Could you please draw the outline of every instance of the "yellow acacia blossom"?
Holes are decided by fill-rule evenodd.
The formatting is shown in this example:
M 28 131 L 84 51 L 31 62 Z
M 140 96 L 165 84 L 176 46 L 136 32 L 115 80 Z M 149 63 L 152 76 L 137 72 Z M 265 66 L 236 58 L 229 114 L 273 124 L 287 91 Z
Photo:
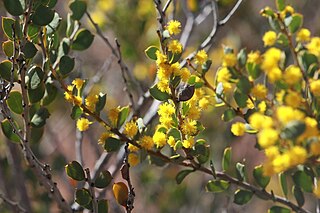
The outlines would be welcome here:
M 173 40 L 169 42 L 168 46 L 168 50 L 172 52 L 173 53 L 177 54 L 181 53 L 183 48 L 181 43 L 177 40 Z
M 157 57 L 156 62 L 156 64 L 159 66 L 166 63 L 167 61 L 167 56 L 163 54 L 158 50 L 156 52 L 156 59 Z
M 106 139 L 110 137 L 112 137 L 113 134 L 109 132 L 103 132 L 98 140 L 98 142 L 99 144 L 104 145 Z
M 305 115 L 304 113 L 297 109 L 295 109 L 289 106 L 279 106 L 276 111 L 276 114 L 278 119 L 281 123 L 285 125 L 286 124 L 291 121 L 298 120 L 298 121 L 304 119 Z
M 265 153 L 265 154 L 268 159 L 268 160 L 272 160 L 273 159 L 277 156 L 280 155 L 279 149 L 278 146 L 270 146 L 264 149 Z
M 263 61 L 261 66 L 264 71 L 267 72 L 273 68 L 278 67 L 278 64 L 281 58 L 282 52 L 278 49 L 273 47 L 269 49 L 263 54 Z
M 292 167 L 293 166 L 294 166 L 305 163 L 305 162 L 307 158 L 308 153 L 307 153 L 306 149 L 301 146 L 294 146 L 288 151 L 290 155 L 291 159 L 290 163 Z
M 200 99 L 198 104 L 200 105 L 198 106 L 202 109 L 207 109 L 210 104 L 209 98 L 205 97 L 204 97 Z
M 184 148 L 192 148 L 194 144 L 194 137 L 188 137 L 187 139 L 183 140 L 182 144 Z
M 88 119 L 84 118 L 81 118 L 77 120 L 77 124 L 76 124 L 79 131 L 86 131 L 89 127 L 89 126 L 92 122 L 91 123 Z
M 279 104 L 282 104 L 283 103 L 283 99 L 285 94 L 285 90 L 280 90 L 280 91 L 276 93 L 276 99 Z
M 157 148 L 159 148 L 163 147 L 166 143 L 167 139 L 166 141 L 166 134 L 162 132 L 158 131 L 156 131 L 152 138 Z
M 249 123 L 251 127 L 257 130 L 260 130 L 265 128 L 269 128 L 273 126 L 273 121 L 271 117 L 264 115 L 260 113 L 256 112 L 257 113 L 253 113 L 249 118 Z
M 187 116 L 188 118 L 193 120 L 197 120 L 199 119 L 201 115 L 201 111 L 198 107 L 194 106 L 192 108 L 191 106 L 189 110 L 188 111 Z
M 135 121 L 131 120 L 132 121 L 127 122 L 125 125 L 123 133 L 127 135 L 128 137 L 132 138 L 136 135 L 138 131 L 138 127 Z
M 231 128 L 231 132 L 236 136 L 240 136 L 244 135 L 245 131 L 245 124 L 241 122 L 237 122 L 233 124 L 232 124 Z
M 271 69 L 266 71 L 268 78 L 269 79 L 271 83 L 273 83 L 281 79 L 282 77 L 282 72 L 280 68 L 278 67 L 274 67 Z
M 318 128 L 318 124 L 317 120 L 311 117 L 305 117 L 304 120 L 306 127 L 306 128 L 302 135 L 299 136 L 298 141 L 301 141 L 305 139 L 310 137 L 314 137 L 318 136 L 319 132 Z
M 217 81 L 220 82 L 225 83 L 229 82 L 230 78 L 231 78 L 231 74 L 229 70 L 227 69 L 229 68 L 223 67 L 222 68 L 218 70 L 217 77 Z
M 174 147 L 176 143 L 176 142 L 173 136 L 169 136 L 168 141 L 167 142 L 170 147 Z
M 299 93 L 295 91 L 289 90 L 288 89 L 288 93 L 285 96 L 284 100 L 286 105 L 290 106 L 294 108 L 296 108 L 300 106 L 303 100 L 303 99 Z
M 279 134 L 275 129 L 271 128 L 266 128 L 262 130 L 258 133 L 258 141 L 259 145 L 263 148 L 266 148 L 272 146 L 276 143 L 279 138 Z
M 289 5 L 288 5 L 284 8 L 285 9 L 281 11 L 280 16 L 283 20 L 284 19 L 286 18 L 288 14 L 291 15 L 295 13 L 295 11 L 293 7 Z
M 81 78 L 77 78 L 72 81 L 72 85 L 74 85 L 79 91 L 81 89 L 84 83 L 84 80 L 80 79 Z
M 139 162 L 139 156 L 135 153 L 129 153 L 128 158 L 128 162 L 130 166 L 136 166 Z
M 170 116 L 175 113 L 175 109 L 174 105 L 167 102 L 163 103 L 159 106 L 158 112 L 159 116 Z
M 260 53 L 260 51 L 251 51 L 248 55 L 248 57 L 247 62 L 250 63 L 260 64 L 262 61 Z
M 90 94 L 86 97 L 85 102 L 85 104 L 88 109 L 93 112 L 94 111 L 95 111 L 96 104 L 98 101 L 98 95 L 94 94 Z
M 312 37 L 310 41 L 306 46 L 310 53 L 311 53 L 319 57 L 320 55 L 320 37 Z
M 128 149 L 130 152 L 135 152 L 139 151 L 139 147 L 135 146 L 136 145 L 129 144 Z
M 263 101 L 259 103 L 258 106 L 259 112 L 264 113 L 266 111 L 267 107 L 267 105 L 265 101 Z
M 205 50 L 201 50 L 197 52 L 195 56 L 195 63 L 198 64 L 202 65 L 203 64 L 208 60 L 208 56 Z
M 300 68 L 294 65 L 289 65 L 291 66 L 287 67 L 285 71 L 284 70 L 283 78 L 286 83 L 290 85 L 293 85 L 297 83 L 301 80 L 302 76 L 302 72 L 301 72 Z
M 318 141 L 316 141 L 312 143 L 311 143 L 310 147 L 310 151 L 312 155 L 317 156 L 319 156 L 320 154 L 320 141 L 316 140 Z
M 307 29 L 305 28 L 300 29 L 297 33 L 296 38 L 297 43 L 298 42 L 308 42 L 310 39 L 311 32 Z
M 264 46 L 270 46 L 274 45 L 277 39 L 277 34 L 273 31 L 269 31 L 265 33 L 263 37 Z
M 223 62 L 222 65 L 228 67 L 234 67 L 237 63 L 237 58 L 235 54 L 233 53 L 226 53 L 228 54 L 224 54 L 223 58 Z
M 162 79 L 157 83 L 157 87 L 161 92 L 165 92 L 170 94 L 171 92 L 169 85 L 169 81 L 166 79 Z
M 167 25 L 167 27 L 166 27 L 170 35 L 176 35 L 180 33 L 181 31 L 181 23 L 179 21 L 175 20 L 170 20 Z
M 170 116 L 160 116 L 159 120 L 160 124 L 164 126 L 164 127 L 168 129 L 172 127 L 173 121 L 172 117 Z
M 320 80 L 313 80 L 315 81 L 311 81 L 310 84 L 310 89 L 314 96 L 320 96 Z
M 182 133 L 186 135 L 192 135 L 196 134 L 197 130 L 197 122 L 195 120 L 185 119 L 183 122 L 182 126 L 181 124 Z
M 147 150 L 151 150 L 153 148 L 154 144 L 153 140 L 151 136 L 145 136 L 147 135 L 143 136 L 142 137 L 138 142 L 141 146 L 143 148 Z
M 187 82 L 191 75 L 190 71 L 186 68 L 185 67 L 181 69 L 180 72 L 181 79 L 183 82 Z
M 118 107 L 116 108 L 110 109 L 108 114 L 109 120 L 110 120 L 112 125 L 115 126 L 117 125 L 119 113 L 120 111 L 120 107 Z
M 265 99 L 267 97 L 267 93 L 268 91 L 266 87 L 264 86 L 266 85 L 261 84 L 257 84 L 252 88 L 251 92 L 254 97 L 258 99 Z
M 168 64 L 164 64 L 160 65 L 157 71 L 157 76 L 161 82 L 162 79 L 163 80 L 168 80 L 172 73 L 172 70 L 170 65 Z
M 249 109 L 254 109 L 255 107 L 253 100 L 254 99 L 250 99 L 248 98 L 246 102 L 246 107 Z

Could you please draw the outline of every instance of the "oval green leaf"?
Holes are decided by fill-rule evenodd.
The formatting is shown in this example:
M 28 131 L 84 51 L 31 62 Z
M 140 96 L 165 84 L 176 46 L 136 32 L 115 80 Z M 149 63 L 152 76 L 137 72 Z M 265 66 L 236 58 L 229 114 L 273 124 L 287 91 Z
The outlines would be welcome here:
M 110 137 L 106 139 L 105 143 L 104 148 L 107 152 L 111 152 L 118 151 L 121 145 L 121 141 L 118 139 L 116 138 Z
M 61 57 L 59 65 L 59 70 L 62 75 L 65 76 L 70 73 L 73 69 L 75 65 L 75 59 L 70 57 L 66 55 L 65 55 Z
M 153 98 L 160 101 L 165 101 L 169 99 L 170 97 L 170 95 L 168 93 L 160 91 L 157 86 L 158 85 L 153 85 L 155 86 L 152 86 L 149 90 L 150 93 Z
M 84 180 L 85 178 L 85 174 L 81 165 L 76 161 L 71 161 L 73 162 L 68 163 L 65 167 L 66 172 L 69 177 L 75 180 L 80 181 Z
M 34 127 L 39 128 L 44 126 L 46 122 L 46 119 L 48 119 L 50 115 L 50 114 L 47 108 L 41 107 L 43 108 L 38 109 L 36 113 L 33 116 L 31 120 L 31 125 Z
M 85 29 L 80 29 L 75 36 L 75 38 L 72 44 L 71 48 L 74 50 L 76 50 L 81 51 L 86 49 L 89 48 L 92 43 L 94 39 L 94 36 L 89 30 Z
M 218 193 L 223 192 L 229 188 L 230 184 L 229 182 L 222 180 L 212 180 L 208 181 L 208 182 L 206 186 L 206 190 L 209 192 Z
M 33 43 L 31 42 L 26 42 L 25 46 L 24 46 L 22 51 L 27 59 L 33 58 L 36 54 L 37 53 L 37 49 Z
M 99 200 L 98 203 L 98 213 L 108 213 L 108 200 Z
M 154 46 L 149 46 L 151 47 L 148 47 L 145 51 L 146 56 L 151 59 L 153 60 L 157 60 L 156 51 L 160 50 L 158 48 Z
M 0 63 L 0 77 L 8 81 L 12 80 L 11 79 L 11 78 L 12 62 L 8 60 L 5 60 Z
M 293 194 L 296 200 L 299 207 L 302 207 L 304 205 L 305 201 L 305 199 L 302 191 L 301 188 L 296 185 L 294 185 L 292 189 Z
M 312 186 L 313 188 L 313 184 L 312 177 L 308 176 L 305 171 L 296 171 L 292 177 L 295 184 L 305 191 L 306 192 L 311 192 L 313 191 Z
M 270 181 L 270 177 L 266 176 L 263 175 L 263 166 L 261 165 L 257 166 L 256 166 L 253 171 L 253 176 L 256 182 L 260 187 L 264 188 L 268 185 Z
M 129 114 L 129 106 L 127 106 L 122 108 L 121 108 L 119 113 L 118 116 L 118 121 L 117 126 L 120 127 L 123 125 L 127 118 Z
M 8 108 L 9 106 L 10 110 L 14 112 L 14 113 L 21 114 L 23 113 L 22 98 L 22 96 L 20 92 L 18 91 L 11 91 L 9 95 L 9 98 L 7 100 Z
M 89 204 L 92 200 L 92 198 L 88 189 L 83 189 L 85 188 L 76 190 L 75 197 L 75 202 L 76 202 L 81 206 L 85 206 Z
M 13 41 L 9 40 L 2 43 L 2 49 L 6 56 L 10 58 L 11 57 L 13 56 L 14 52 L 14 45 Z
M 177 174 L 175 179 L 176 179 L 177 184 L 183 183 L 182 182 L 185 178 L 186 176 L 195 171 L 193 170 L 183 170 L 181 171 Z
M 35 24 L 39 26 L 45 26 L 47 25 L 53 20 L 55 12 L 51 9 L 48 7 L 43 5 L 39 5 L 32 16 L 33 25 L 34 24 Z
M 71 18 L 75 20 L 80 20 L 86 11 L 87 7 L 87 3 L 85 1 L 81 0 L 75 0 L 70 3 L 69 8 L 71 9 L 72 13 Z
M 234 195 L 234 203 L 239 204 L 237 205 L 242 205 L 248 203 L 251 199 L 253 195 L 253 192 L 245 190 L 242 190 L 240 189 L 236 191 Z
M 291 210 L 287 208 L 279 206 L 275 206 L 271 207 L 268 211 L 268 213 L 291 213 Z
M 24 1 L 20 0 L 3 0 L 4 4 L 4 5 L 6 9 L 11 15 L 16 16 L 22 15 L 24 12 L 24 8 L 23 10 L 24 5 Z
M 4 119 L 1 123 L 1 125 L 2 131 L 7 138 L 12 141 L 18 143 L 20 142 L 20 140 L 19 136 L 15 133 L 14 132 L 14 131 L 8 119 Z
M 232 148 L 230 147 L 226 147 L 228 148 L 225 148 L 222 161 L 222 167 L 223 171 L 227 171 L 229 169 L 231 161 L 231 152 Z
M 104 171 L 100 172 L 99 176 L 96 179 L 94 183 L 95 187 L 100 188 L 104 188 L 108 186 L 112 180 L 113 178 L 110 172 L 106 170 L 107 171 Z

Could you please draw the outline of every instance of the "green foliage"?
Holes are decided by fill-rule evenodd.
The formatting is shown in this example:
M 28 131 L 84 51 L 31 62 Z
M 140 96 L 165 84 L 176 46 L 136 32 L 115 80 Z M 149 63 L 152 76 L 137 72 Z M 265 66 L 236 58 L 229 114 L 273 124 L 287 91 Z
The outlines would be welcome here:
M 68 163 L 65 167 L 66 172 L 69 177 L 75 180 L 79 181 L 83 181 L 85 178 L 85 174 L 83 169 L 81 165 L 76 161 L 71 161 L 73 162 Z

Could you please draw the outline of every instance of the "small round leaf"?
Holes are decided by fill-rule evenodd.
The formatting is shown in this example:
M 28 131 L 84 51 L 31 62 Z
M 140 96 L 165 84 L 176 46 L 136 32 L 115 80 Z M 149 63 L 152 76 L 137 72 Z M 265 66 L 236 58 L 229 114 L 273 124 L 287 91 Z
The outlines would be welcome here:
M 95 183 L 94 182 L 95 187 L 100 188 L 104 188 L 108 186 L 113 178 L 110 172 L 106 170 L 107 171 L 104 171 L 100 172 L 99 176 L 96 178 Z
M 81 165 L 76 161 L 71 161 L 73 162 L 68 163 L 65 167 L 66 172 L 69 177 L 75 180 L 80 181 L 84 180 L 85 178 L 85 174 Z
M 248 203 L 251 199 L 253 195 L 253 192 L 245 190 L 237 190 L 234 195 L 234 203 L 239 204 L 237 205 L 242 205 Z
M 4 4 L 4 5 L 6 9 L 11 15 L 16 16 L 22 15 L 24 11 L 23 6 L 24 6 L 23 2 L 25 1 L 17 0 L 3 0 Z
M 89 204 L 92 200 L 92 198 L 90 194 L 89 190 L 82 188 L 84 189 L 80 189 L 76 190 L 75 197 L 75 201 L 81 206 L 85 206 Z
M 11 110 L 15 113 L 20 114 L 24 113 L 23 112 L 22 100 L 22 96 L 20 92 L 18 91 L 11 91 L 9 95 L 9 98 L 7 99 L 7 103 L 10 109 Z
M 34 24 L 41 26 L 45 26 L 49 24 L 53 19 L 55 14 L 53 10 L 48 7 L 41 5 L 39 5 L 32 16 L 32 20 Z
M 63 56 L 62 56 L 60 60 L 59 67 L 60 73 L 64 76 L 68 74 L 73 70 L 75 63 L 75 62 L 74 58 L 70 58 L 69 56 L 65 55 Z
M 71 18 L 75 20 L 80 20 L 86 11 L 87 7 L 87 3 L 85 1 L 81 0 L 75 0 L 70 3 L 69 8 L 71 9 L 72 13 Z
M 71 48 L 74 50 L 76 50 L 81 51 L 86 49 L 89 48 L 93 41 L 94 40 L 94 36 L 89 30 L 85 29 L 80 29 L 75 36 L 75 38 L 72 44 Z

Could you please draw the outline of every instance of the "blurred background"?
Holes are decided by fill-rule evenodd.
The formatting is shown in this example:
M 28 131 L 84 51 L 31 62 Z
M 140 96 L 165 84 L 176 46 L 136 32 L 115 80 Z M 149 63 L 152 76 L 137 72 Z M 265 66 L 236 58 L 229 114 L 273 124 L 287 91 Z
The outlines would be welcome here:
M 149 164 L 147 160 L 130 170 L 136 195 L 134 212 L 170 213 L 179 212 L 202 213 L 225 212 L 265 212 L 273 204 L 254 197 L 247 205 L 239 206 L 233 203 L 234 186 L 227 192 L 219 194 L 213 194 L 205 191 L 205 185 L 212 177 L 198 173 L 191 174 L 180 185 L 176 185 L 175 176 L 181 168 L 174 166 L 167 165 L 160 167 Z M 115 47 L 114 39 L 117 38 L 121 46 L 124 61 L 128 66 L 130 72 L 136 81 L 129 82 L 129 88 L 132 92 L 136 102 L 142 91 L 146 92 L 153 83 L 156 71 L 155 64 L 145 56 L 144 51 L 149 45 L 159 45 L 157 33 L 158 26 L 156 9 L 152 0 L 87 0 L 89 6 L 88 10 L 94 20 L 98 24 Z M 68 162 L 76 159 L 76 133 L 75 122 L 70 118 L 71 106 L 64 101 L 61 90 L 56 101 L 49 106 L 51 116 L 42 132 L 42 138 L 31 146 L 38 157 L 43 161 L 51 165 L 54 178 L 66 199 L 72 204 L 75 184 L 68 179 L 64 171 L 64 166 Z M 221 62 L 223 49 L 223 45 L 230 46 L 237 52 L 245 46 L 248 53 L 252 50 L 264 51 L 262 35 L 269 30 L 268 21 L 259 15 L 259 11 L 266 6 L 275 7 L 273 0 L 266 1 L 244 0 L 240 7 L 226 24 L 218 30 L 212 47 L 209 52 L 209 58 L 214 62 L 207 77 L 212 81 L 215 73 Z M 86 51 L 71 53 L 76 60 L 76 66 L 70 78 L 65 80 L 69 83 L 76 77 L 87 79 L 96 79 L 92 89 L 107 93 L 107 105 L 106 110 L 119 105 L 123 106 L 128 104 L 129 100 L 123 89 L 125 85 L 121 76 L 121 70 L 110 50 L 100 37 L 96 35 L 93 45 Z M 8 141 L 1 134 L 0 145 L 0 190 L 16 200 L 22 199 L 26 195 L 35 208 L 35 212 L 60 212 L 51 200 L 46 192 L 38 183 L 24 161 L 18 146 Z M 228 146 L 233 147 L 232 162 L 243 162 L 247 167 L 248 174 L 252 172 L 253 167 L 263 162 L 263 154 L 254 148 L 255 142 L 254 137 L 247 135 L 240 138 L 234 138 L 230 132 L 230 123 L 225 123 L 221 120 L 222 108 L 212 108 L 203 114 L 201 120 L 206 128 L 203 135 L 211 147 L 211 157 L 217 170 L 221 169 L 221 159 L 224 148 Z M 84 167 L 92 168 L 97 160 L 103 152 L 103 147 L 97 143 L 103 129 L 95 124 L 83 134 L 82 149 Z M 319 35 L 320 25 L 319 0 L 290 0 L 286 1 L 304 16 L 304 27 L 309 28 L 313 35 Z M 180 20 L 183 27 L 186 22 L 186 10 L 197 18 L 208 1 L 202 0 L 173 0 L 175 8 L 171 5 L 168 9 L 168 17 Z M 196 49 L 211 31 L 212 19 L 210 14 L 203 20 L 198 20 L 199 24 L 195 26 L 186 47 L 185 56 Z M 59 29 L 62 38 L 64 35 L 69 1 L 58 1 L 56 8 L 63 20 Z M 220 18 L 225 17 L 237 1 L 233 0 L 218 0 Z M 116 206 L 112 193 L 108 190 L 104 197 L 109 200 L 109 212 L 124 212 L 124 208 Z M 115 154 L 103 167 L 111 171 L 116 170 L 116 166 L 121 159 Z M 268 188 L 274 190 L 275 194 L 281 194 L 276 177 Z M 81 21 L 82 25 L 95 33 L 94 29 L 85 15 Z M 314 208 L 314 200 L 306 198 L 306 207 L 312 211 Z M 0 1 L 0 16 L 7 16 L 2 3 Z M 0 212 L 11 212 L 4 204 L 0 204 Z M 0 32 L 0 41 L 6 41 L 5 36 Z M 23 196 L 20 192 L 24 187 L 28 194 Z M 115 182 L 120 181 L 121 178 L 118 173 L 115 177 Z M 1 51 L 0 56 L 1 61 L 6 58 Z M 249 174 L 249 183 L 253 179 Z

